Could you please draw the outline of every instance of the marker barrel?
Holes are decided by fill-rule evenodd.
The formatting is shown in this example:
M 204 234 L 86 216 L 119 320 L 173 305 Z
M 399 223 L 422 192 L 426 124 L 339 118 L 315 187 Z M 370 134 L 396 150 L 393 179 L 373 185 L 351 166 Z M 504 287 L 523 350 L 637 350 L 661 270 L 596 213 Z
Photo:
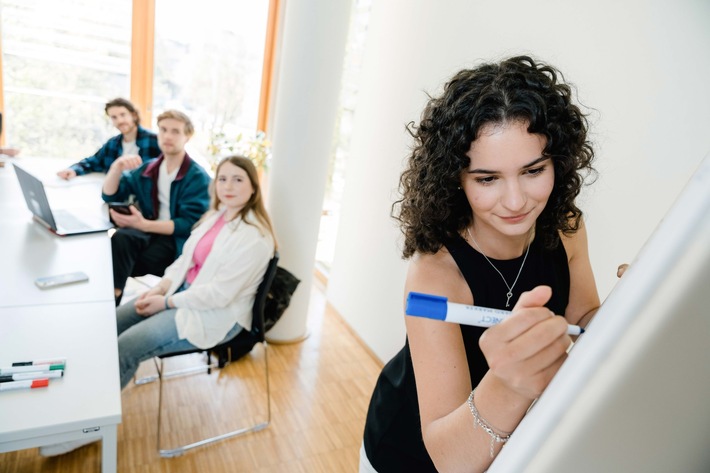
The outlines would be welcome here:
M 25 366 L 48 365 L 66 365 L 66 358 L 56 358 L 54 359 L 45 360 L 29 361 L 13 362 L 12 365 L 13 367 L 20 366 Z
M 0 383 L 0 391 L 20 390 L 25 389 L 31 389 L 47 387 L 49 383 L 49 380 L 45 378 L 45 379 L 28 380 L 20 381 L 15 381 L 3 383 Z
M 509 311 L 484 307 L 447 302 L 446 321 L 467 325 L 472 325 L 482 327 L 490 327 L 499 323 L 509 317 L 512 313 Z
M 8 375 L 18 373 L 34 372 L 43 371 L 47 371 L 64 370 L 65 366 L 64 364 L 43 364 L 41 365 L 27 365 L 15 366 L 0 368 L 0 375 Z
M 406 315 L 415 316 L 472 326 L 490 327 L 503 321 L 512 315 L 511 311 L 490 308 L 449 302 L 446 297 L 410 292 L 407 298 Z M 568 325 L 567 334 L 572 335 L 579 335 L 585 331 L 580 327 L 575 325 Z
M 52 371 L 42 371 L 26 372 L 3 375 L 0 375 L 0 383 L 16 381 L 39 379 L 45 378 L 48 379 L 54 379 L 59 378 L 63 376 L 63 370 L 56 370 Z

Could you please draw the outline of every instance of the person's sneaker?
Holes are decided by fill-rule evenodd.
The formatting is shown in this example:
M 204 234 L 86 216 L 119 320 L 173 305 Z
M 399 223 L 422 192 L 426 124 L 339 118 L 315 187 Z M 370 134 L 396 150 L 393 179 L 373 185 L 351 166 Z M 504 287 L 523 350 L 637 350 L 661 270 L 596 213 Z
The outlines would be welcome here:
M 96 438 L 92 438 L 88 439 L 83 439 L 71 441 L 40 447 L 39 452 L 41 456 L 48 457 L 60 455 L 70 452 L 84 446 L 100 440 Z

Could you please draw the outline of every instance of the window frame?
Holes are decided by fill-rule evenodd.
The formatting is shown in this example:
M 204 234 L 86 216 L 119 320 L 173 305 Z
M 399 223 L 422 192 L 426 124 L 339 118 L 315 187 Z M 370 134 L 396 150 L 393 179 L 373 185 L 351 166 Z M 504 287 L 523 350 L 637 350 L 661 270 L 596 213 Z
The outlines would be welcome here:
M 130 100 L 136 105 L 145 123 L 152 123 L 153 87 L 155 19 L 155 0 L 132 0 L 132 29 L 130 80 Z M 257 125 L 258 129 L 268 134 L 270 104 L 273 93 L 273 83 L 275 52 L 277 40 L 280 6 L 280 0 L 269 0 L 265 45 L 262 72 L 262 78 Z M 4 110 L 3 58 L 2 39 L 0 34 L 0 111 Z M 5 125 L 0 133 L 0 146 L 5 146 Z

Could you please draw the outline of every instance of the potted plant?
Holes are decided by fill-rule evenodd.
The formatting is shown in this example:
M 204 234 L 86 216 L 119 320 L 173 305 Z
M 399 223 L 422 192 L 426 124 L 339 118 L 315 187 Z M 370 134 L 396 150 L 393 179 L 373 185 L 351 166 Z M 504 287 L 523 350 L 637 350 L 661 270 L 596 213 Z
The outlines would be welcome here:
M 271 142 L 266 138 L 266 134 L 262 131 L 257 131 L 252 134 L 241 132 L 237 134 L 234 138 L 228 137 L 224 132 L 220 131 L 212 134 L 207 149 L 209 162 L 213 173 L 222 158 L 235 154 L 239 154 L 251 159 L 260 174 L 267 169 L 271 155 Z

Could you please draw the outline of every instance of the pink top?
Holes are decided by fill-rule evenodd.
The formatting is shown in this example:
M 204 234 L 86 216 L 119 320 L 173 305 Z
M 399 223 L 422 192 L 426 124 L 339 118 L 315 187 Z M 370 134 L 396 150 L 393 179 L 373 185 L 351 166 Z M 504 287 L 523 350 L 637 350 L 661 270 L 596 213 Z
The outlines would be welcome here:
M 205 233 L 196 246 L 192 258 L 194 264 L 189 270 L 186 276 L 185 280 L 188 284 L 192 284 L 208 256 L 215 240 L 220 231 L 226 223 L 223 214 L 217 220 L 212 227 Z

